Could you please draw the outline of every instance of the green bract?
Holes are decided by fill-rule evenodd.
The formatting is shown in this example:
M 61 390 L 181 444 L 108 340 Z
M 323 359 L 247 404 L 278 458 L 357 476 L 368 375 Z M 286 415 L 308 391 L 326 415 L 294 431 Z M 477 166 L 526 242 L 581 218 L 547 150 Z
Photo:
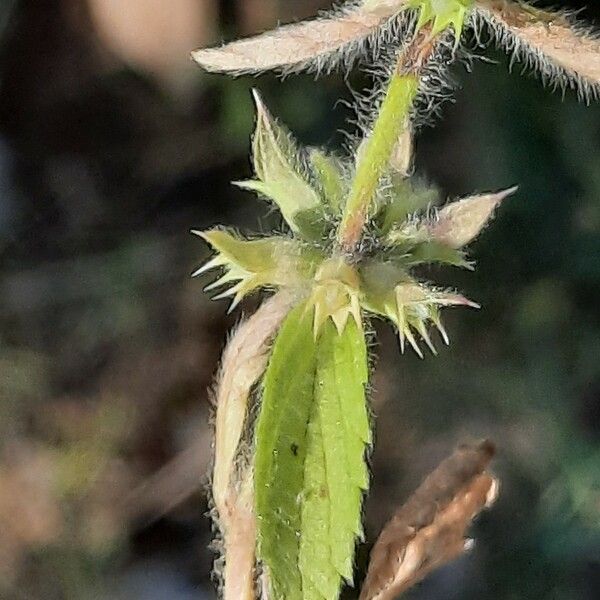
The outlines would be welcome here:
M 236 182 L 237 186 L 254 191 L 275 203 L 292 231 L 311 240 L 319 240 L 322 234 L 324 222 L 327 217 L 327 207 L 323 202 L 323 197 L 310 180 L 310 176 L 304 164 L 307 158 L 300 151 L 290 133 L 273 119 L 262 102 L 258 93 L 254 92 L 257 108 L 257 120 L 253 143 L 253 163 L 256 176 L 255 180 Z M 323 179 L 323 160 L 318 172 Z
M 325 258 L 320 250 L 301 241 L 281 236 L 266 237 L 252 240 L 245 240 L 225 230 L 216 229 L 204 232 L 192 232 L 203 238 L 219 253 L 194 273 L 195 276 L 218 267 L 223 267 L 225 274 L 204 289 L 208 291 L 221 287 L 227 288 L 214 299 L 233 297 L 230 311 L 248 294 L 260 287 L 299 287 L 315 275 L 318 266 Z
M 232 308 L 246 295 L 260 288 L 289 288 L 296 291 L 299 300 L 305 299 L 312 316 L 314 337 L 330 319 L 341 335 L 350 317 L 361 329 L 363 312 L 390 319 L 399 331 L 402 350 L 406 339 L 421 356 L 415 333 L 433 350 L 428 328 L 433 323 L 448 341 L 438 313 L 441 307 L 454 305 L 477 306 L 458 294 L 441 290 L 416 279 L 412 269 L 419 265 L 436 263 L 468 268 L 473 266 L 466 258 L 464 246 L 472 241 L 484 227 L 501 201 L 514 190 L 466 198 L 437 209 L 434 205 L 437 195 L 433 190 L 404 176 L 388 166 L 379 183 L 373 210 L 358 251 L 349 257 L 334 241 L 346 200 L 355 194 L 356 159 L 339 159 L 320 150 L 306 151 L 300 148 L 287 131 L 273 119 L 256 94 L 258 110 L 257 125 L 253 146 L 256 180 L 242 184 L 260 193 L 277 206 L 293 235 L 245 239 L 223 230 L 197 232 L 217 251 L 217 255 L 195 273 L 200 274 L 222 266 L 226 272 L 206 289 L 225 288 L 216 298 L 233 297 Z

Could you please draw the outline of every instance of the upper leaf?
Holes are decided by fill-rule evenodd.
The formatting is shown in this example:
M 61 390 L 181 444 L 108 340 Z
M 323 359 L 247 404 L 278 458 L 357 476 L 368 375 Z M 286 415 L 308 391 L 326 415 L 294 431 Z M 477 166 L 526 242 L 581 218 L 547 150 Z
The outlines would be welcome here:
M 540 71 L 544 79 L 553 83 L 557 82 L 576 89 L 581 96 L 586 97 L 597 95 L 600 83 L 600 41 L 597 36 L 587 30 L 565 14 L 536 8 L 523 3 L 504 0 L 477 0 L 477 15 L 490 25 L 494 36 L 500 45 L 530 66 Z
M 315 229 L 325 219 L 322 201 L 318 192 L 308 181 L 302 161 L 299 148 L 286 128 L 275 121 L 264 105 L 258 93 L 254 91 L 257 109 L 256 129 L 253 140 L 253 163 L 257 181 L 235 182 L 238 186 L 255 191 L 275 202 L 293 232 L 303 234 L 310 239 L 315 236 Z
M 361 44 L 389 19 L 402 10 L 408 0 L 364 0 L 357 5 L 351 1 L 349 8 L 344 8 L 328 16 L 282 27 L 258 36 L 233 42 L 218 48 L 196 50 L 192 56 L 201 66 L 210 71 L 236 73 L 254 73 L 272 69 L 295 70 L 306 68 L 317 70 L 329 69 L 360 49 Z

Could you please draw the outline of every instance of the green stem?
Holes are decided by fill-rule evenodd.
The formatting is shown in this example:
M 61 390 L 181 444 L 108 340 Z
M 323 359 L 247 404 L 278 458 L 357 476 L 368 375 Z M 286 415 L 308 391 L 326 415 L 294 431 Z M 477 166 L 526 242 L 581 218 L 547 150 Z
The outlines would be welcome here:
M 389 163 L 391 155 L 400 136 L 407 125 L 410 111 L 419 88 L 419 76 L 413 73 L 405 74 L 393 73 L 387 91 L 371 134 L 359 159 L 350 194 L 347 200 L 338 234 L 338 241 L 345 251 L 351 252 L 358 243 L 380 180 Z
M 420 81 L 424 68 L 434 52 L 437 40 L 441 32 L 433 33 L 431 23 L 427 23 L 418 29 L 413 39 L 399 56 L 396 68 L 390 79 L 387 91 L 372 131 L 357 159 L 357 169 L 342 217 L 342 221 L 338 230 L 337 241 L 342 250 L 348 254 L 352 254 L 358 245 L 381 179 L 389 163 L 399 138 L 409 123 L 410 112 L 418 92 Z

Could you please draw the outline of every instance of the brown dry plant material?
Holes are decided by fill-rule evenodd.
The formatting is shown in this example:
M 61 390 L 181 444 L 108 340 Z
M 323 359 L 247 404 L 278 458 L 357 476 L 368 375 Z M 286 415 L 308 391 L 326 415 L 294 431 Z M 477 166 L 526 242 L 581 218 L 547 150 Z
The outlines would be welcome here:
M 498 491 L 498 481 L 485 471 L 494 453 L 494 447 L 489 441 L 461 446 L 432 473 L 386 525 L 372 551 L 368 573 L 360 596 L 360 600 L 392 600 L 421 580 L 433 570 L 457 558 L 471 545 L 465 538 L 465 532 L 478 513 L 495 501 Z
M 223 550 L 224 567 L 223 578 L 224 583 L 223 596 L 224 600 L 252 600 L 254 596 L 254 575 L 256 528 L 254 512 L 253 481 L 250 467 L 239 473 L 237 466 L 238 451 L 243 434 L 251 391 L 266 368 L 271 340 L 294 303 L 294 296 L 286 292 L 279 292 L 266 302 L 246 321 L 241 324 L 232 336 L 224 352 L 215 392 L 216 413 L 215 422 L 215 455 L 212 484 L 212 491 Z
M 430 232 L 437 240 L 455 248 L 460 248 L 471 242 L 482 230 L 489 221 L 491 215 L 501 202 L 516 191 L 518 187 L 514 187 L 507 190 L 495 193 L 472 196 L 450 204 L 440 210 Z
M 514 52 L 517 59 L 522 59 L 541 72 L 542 76 L 553 82 L 561 76 L 557 69 L 564 71 L 567 83 L 586 94 L 600 83 L 600 39 L 579 27 L 564 14 L 549 12 L 506 0 L 477 0 L 476 8 L 477 14 L 490 24 L 499 43 L 507 49 Z
M 346 49 L 351 53 L 359 48 L 368 37 L 377 33 L 379 28 L 389 19 L 396 15 L 404 4 L 406 0 L 367 0 L 357 5 L 339 11 L 329 16 L 284 26 L 257 36 L 233 42 L 220 47 L 197 50 L 192 55 L 195 61 L 208 71 L 242 73 L 253 73 L 273 69 L 289 69 L 293 67 L 302 68 L 309 63 L 321 70 L 319 63 L 333 53 Z

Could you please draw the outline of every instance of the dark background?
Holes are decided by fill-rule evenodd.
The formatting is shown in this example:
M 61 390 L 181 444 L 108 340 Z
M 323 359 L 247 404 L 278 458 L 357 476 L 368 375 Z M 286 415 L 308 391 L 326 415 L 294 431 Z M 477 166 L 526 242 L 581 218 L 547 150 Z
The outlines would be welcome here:
M 222 223 L 268 231 L 267 207 L 227 183 L 250 174 L 247 155 L 253 119 L 249 87 L 259 86 L 269 106 L 307 143 L 339 147 L 349 111 L 336 100 L 352 95 L 342 76 L 238 79 L 203 74 L 187 57 L 193 48 L 271 27 L 276 21 L 308 16 L 328 3 L 311 0 L 3 0 L 0 7 L 0 599 L 110 599 L 169 600 L 212 598 L 210 532 L 201 480 L 210 457 L 208 390 L 227 331 L 240 316 L 226 317 L 223 302 L 211 303 L 189 274 L 207 256 L 207 248 L 187 230 Z M 451 281 L 484 306 L 481 311 L 450 311 L 446 320 L 453 344 L 437 358 L 400 357 L 392 329 L 382 325 L 373 405 L 377 435 L 372 491 L 367 504 L 367 534 L 371 544 L 382 524 L 423 476 L 461 440 L 489 436 L 500 448 L 494 468 L 503 482 L 498 505 L 477 522 L 475 552 L 434 575 L 410 594 L 413 599 L 586 600 L 600 595 L 600 106 L 577 103 L 574 93 L 553 93 L 515 67 L 509 74 L 506 57 L 490 49 L 484 53 L 493 62 L 475 61 L 470 75 L 460 64 L 452 69 L 458 90 L 434 128 L 424 129 L 417 145 L 418 173 L 436 183 L 448 197 L 521 185 L 473 249 L 479 268 L 473 273 L 436 272 L 437 282 Z M 581 13 L 589 21 L 600 16 L 597 7 Z M 354 75 L 350 85 L 360 90 L 367 82 Z M 242 307 L 248 313 L 257 304 L 254 298 Z

